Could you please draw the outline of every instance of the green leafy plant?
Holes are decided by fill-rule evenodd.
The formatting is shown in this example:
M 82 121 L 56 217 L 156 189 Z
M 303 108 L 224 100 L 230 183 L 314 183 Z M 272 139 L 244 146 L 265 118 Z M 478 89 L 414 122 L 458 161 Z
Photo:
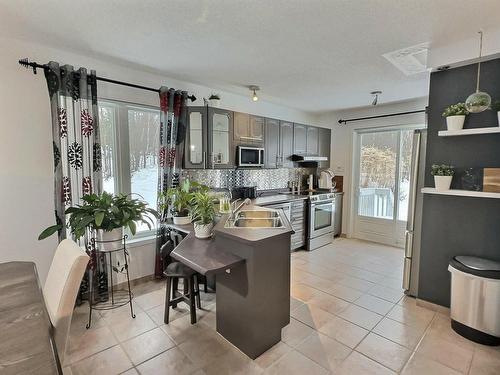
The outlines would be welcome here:
M 450 106 L 446 108 L 442 114 L 443 117 L 455 116 L 460 115 L 468 115 L 469 113 L 464 103 L 458 103 L 456 104 L 450 105 Z
M 193 193 L 193 196 L 191 200 L 191 214 L 193 222 L 197 222 L 204 225 L 212 223 L 216 215 L 214 204 L 214 199 L 209 193 L 208 188 L 204 187 Z
M 453 176 L 454 174 L 454 167 L 449 165 L 443 164 L 439 165 L 435 164 L 433 164 L 431 168 L 431 174 L 434 176 Z
M 497 112 L 500 112 L 500 100 L 495 101 L 491 106 L 491 109 Z
M 159 194 L 159 209 L 163 214 L 171 206 L 171 212 L 173 216 L 188 216 L 190 208 L 190 203 L 193 196 L 193 192 L 191 190 L 191 186 L 190 181 L 186 179 L 180 186 L 173 188 L 169 188 L 167 192 L 163 192 Z
M 158 214 L 156 210 L 147 207 L 147 203 L 138 199 L 133 199 L 124 194 L 112 195 L 104 191 L 102 194 L 93 194 L 85 195 L 82 199 L 84 204 L 69 208 L 64 212 L 70 216 L 67 225 L 76 240 L 84 235 L 87 228 L 95 230 L 111 231 L 123 227 L 128 227 L 133 235 L 136 233 L 136 222 L 142 222 L 146 224 L 150 230 L 154 222 L 152 216 L 157 218 Z M 57 231 L 62 229 L 62 224 L 56 224 L 45 229 L 38 237 L 39 240 L 45 239 Z

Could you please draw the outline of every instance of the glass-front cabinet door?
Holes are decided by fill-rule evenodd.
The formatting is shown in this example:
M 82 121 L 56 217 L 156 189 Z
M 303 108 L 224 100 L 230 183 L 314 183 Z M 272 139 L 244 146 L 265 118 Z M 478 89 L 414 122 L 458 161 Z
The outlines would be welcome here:
M 226 168 L 233 168 L 235 155 L 233 155 L 233 112 L 216 108 L 208 108 L 208 142 L 209 146 L 208 155 L 208 166 L 215 169 Z
M 208 161 L 207 140 L 207 107 L 188 107 L 188 121 L 186 133 L 186 146 L 184 154 L 184 167 L 190 169 L 202 169 L 207 168 Z

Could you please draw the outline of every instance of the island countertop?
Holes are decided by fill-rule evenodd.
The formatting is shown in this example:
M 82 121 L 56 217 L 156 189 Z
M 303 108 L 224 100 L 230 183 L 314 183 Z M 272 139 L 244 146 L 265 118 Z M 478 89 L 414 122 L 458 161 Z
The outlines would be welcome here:
M 293 233 L 293 229 L 283 213 L 279 213 L 284 223 L 284 228 L 224 228 L 227 219 L 227 215 L 222 216 L 219 222 L 215 225 L 213 238 L 207 239 L 199 239 L 195 237 L 194 232 L 193 224 L 183 225 L 176 225 L 172 223 L 166 223 L 171 228 L 180 232 L 186 233 L 187 235 L 170 254 L 172 258 L 185 264 L 194 270 L 204 275 L 208 275 L 218 273 L 242 264 L 246 261 L 237 255 L 216 248 L 215 236 L 228 237 L 245 243 L 249 243 L 259 241 L 289 232 Z M 253 205 L 244 206 L 243 210 L 266 210 L 266 208 L 260 207 Z

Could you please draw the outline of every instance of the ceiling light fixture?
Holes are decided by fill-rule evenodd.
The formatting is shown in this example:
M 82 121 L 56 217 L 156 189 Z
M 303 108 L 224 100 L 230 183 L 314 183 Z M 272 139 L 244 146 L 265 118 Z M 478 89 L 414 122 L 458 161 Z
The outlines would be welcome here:
M 378 102 L 378 96 L 382 94 L 382 91 L 376 90 L 378 91 L 373 91 L 369 93 L 373 96 L 374 96 L 373 100 L 371 104 L 374 106 L 376 106 Z
M 485 92 L 480 91 L 479 87 L 480 81 L 480 73 L 482 53 L 482 48 L 483 32 L 479 31 L 480 36 L 479 51 L 479 55 L 477 73 L 476 92 L 470 95 L 466 100 L 465 104 L 468 111 L 472 113 L 479 113 L 489 108 L 491 102 L 491 98 L 489 94 Z
M 258 101 L 259 98 L 258 97 L 256 91 L 258 91 L 260 90 L 259 86 L 251 85 L 250 87 L 249 85 L 249 90 L 253 92 L 252 99 L 254 102 Z

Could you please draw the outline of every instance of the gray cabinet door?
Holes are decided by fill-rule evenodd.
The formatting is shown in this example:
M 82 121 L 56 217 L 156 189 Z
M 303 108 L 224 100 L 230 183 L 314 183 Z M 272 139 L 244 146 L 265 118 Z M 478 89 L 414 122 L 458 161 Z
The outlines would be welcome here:
M 329 129 L 323 128 L 319 128 L 319 156 L 324 156 L 328 157 L 328 161 L 320 162 L 319 165 L 320 168 L 329 168 L 330 166 L 331 141 L 331 130 Z
M 280 163 L 279 157 L 280 157 L 279 150 L 280 152 L 280 124 L 279 120 L 271 119 L 265 119 L 265 168 L 275 168 L 279 167 Z
M 293 162 L 291 161 L 291 157 L 294 152 L 294 128 L 293 123 L 284 121 L 280 121 L 280 155 L 279 155 L 281 163 L 280 162 L 280 167 L 289 168 L 293 168 Z
M 263 142 L 264 140 L 264 129 L 265 119 L 262 117 L 250 115 L 249 126 L 249 136 L 251 141 L 256 143 Z
M 311 126 L 308 126 L 306 130 L 307 135 L 306 140 L 306 153 L 310 155 L 318 155 L 319 149 L 319 128 Z
M 207 107 L 188 107 L 187 123 L 185 144 L 184 161 L 184 168 L 189 169 L 203 169 L 207 167 L 208 160 L 207 153 Z
M 305 125 L 293 123 L 293 153 L 296 154 L 305 154 L 307 151 L 307 126 Z
M 237 112 L 234 112 L 234 140 L 238 141 L 246 141 L 243 139 L 250 137 L 250 118 L 249 114 Z
M 227 110 L 216 108 L 209 108 L 208 111 L 208 163 L 209 168 L 217 169 L 230 168 L 234 167 L 235 152 L 233 140 L 233 112 Z

